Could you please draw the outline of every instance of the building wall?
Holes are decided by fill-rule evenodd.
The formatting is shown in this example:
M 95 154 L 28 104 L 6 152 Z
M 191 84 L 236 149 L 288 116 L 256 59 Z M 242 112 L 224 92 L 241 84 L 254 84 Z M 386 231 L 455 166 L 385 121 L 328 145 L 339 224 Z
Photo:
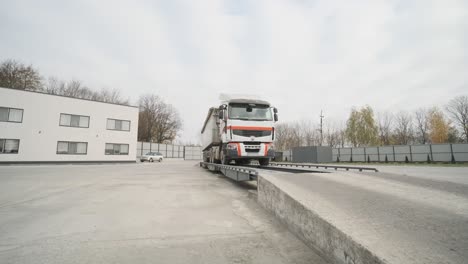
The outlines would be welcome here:
M 15 154 L 0 154 L 0 162 L 42 162 L 65 161 L 136 161 L 138 118 L 138 108 L 59 96 L 4 88 L 0 88 L 0 107 L 23 108 L 23 123 L 0 122 L 0 138 L 20 139 L 19 153 Z M 67 141 L 88 142 L 87 155 L 57 154 L 57 141 Z M 89 128 L 67 127 L 59 125 L 61 113 L 90 116 Z M 105 143 L 114 143 L 129 144 L 129 155 L 105 155 Z M 123 131 L 107 130 L 107 118 L 126 120 L 130 120 L 130 131 Z

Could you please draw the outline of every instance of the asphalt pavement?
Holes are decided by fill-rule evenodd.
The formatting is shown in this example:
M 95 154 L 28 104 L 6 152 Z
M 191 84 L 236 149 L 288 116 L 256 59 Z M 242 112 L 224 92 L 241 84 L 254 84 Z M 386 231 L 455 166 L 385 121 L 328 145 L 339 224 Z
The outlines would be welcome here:
M 218 174 L 214 174 L 199 167 L 196 162 L 167 160 L 161 163 L 152 163 L 117 165 L 53 165 L 31 166 L 0 166 L 0 263 L 216 263 L 326 263 L 318 254 L 293 235 L 280 223 L 257 203 L 255 183 L 236 183 Z

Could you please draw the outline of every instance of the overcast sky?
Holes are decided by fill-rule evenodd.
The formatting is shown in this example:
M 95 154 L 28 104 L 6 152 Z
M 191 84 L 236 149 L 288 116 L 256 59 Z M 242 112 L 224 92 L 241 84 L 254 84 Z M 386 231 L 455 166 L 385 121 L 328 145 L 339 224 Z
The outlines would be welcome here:
M 411 110 L 423 106 L 442 105 L 455 95 L 468 94 L 468 0 L 379 1 L 375 0 L 360 1 L 302 0 L 234 0 L 216 1 L 212 0 L 86 1 L 27 1 L 2 1 L 0 11 L 0 60 L 10 58 L 33 64 L 45 76 L 55 76 L 63 80 L 80 79 L 89 87 L 118 88 L 135 102 L 142 93 L 156 93 L 178 109 L 185 125 L 180 139 L 196 143 L 208 108 L 217 105 L 219 93 L 249 93 L 264 96 L 277 106 L 282 121 L 309 120 L 316 122 L 322 108 L 326 117 L 325 122 L 338 122 L 346 119 L 352 106 L 370 105 L 377 111 Z

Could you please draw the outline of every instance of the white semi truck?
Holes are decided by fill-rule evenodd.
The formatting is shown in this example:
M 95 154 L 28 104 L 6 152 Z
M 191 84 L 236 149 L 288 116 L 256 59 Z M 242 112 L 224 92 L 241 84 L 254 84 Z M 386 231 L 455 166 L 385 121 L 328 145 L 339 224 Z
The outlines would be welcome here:
M 246 164 L 252 160 L 258 160 L 261 166 L 268 165 L 270 161 L 274 156 L 273 142 L 275 139 L 275 128 L 274 124 L 278 121 L 277 109 L 271 106 L 269 102 L 258 99 L 247 99 L 244 97 L 231 97 L 225 98 L 220 106 L 210 108 L 201 132 L 202 139 L 203 157 L 205 162 L 228 164 L 233 161 L 238 165 Z

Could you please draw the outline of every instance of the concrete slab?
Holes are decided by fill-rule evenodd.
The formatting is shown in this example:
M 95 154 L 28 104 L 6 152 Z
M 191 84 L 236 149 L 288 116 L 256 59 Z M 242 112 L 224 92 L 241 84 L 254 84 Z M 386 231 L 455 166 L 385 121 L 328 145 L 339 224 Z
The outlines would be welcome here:
M 287 224 L 294 233 L 329 256 L 334 256 L 335 263 L 465 263 L 468 258 L 468 186 L 461 184 L 454 185 L 453 181 L 444 181 L 442 176 L 436 180 L 426 180 L 418 176 L 413 177 L 386 173 L 374 173 L 336 172 L 325 174 L 296 174 L 261 172 L 259 176 L 259 201 Z
M 259 206 L 256 200 L 256 186 L 251 183 L 236 183 L 222 176 L 211 173 L 199 167 L 197 162 L 175 161 L 166 160 L 161 163 L 149 163 L 118 165 L 76 165 L 6 166 L 0 167 L 0 263 L 240 263 L 326 263 L 321 257 L 293 235 L 269 213 Z

